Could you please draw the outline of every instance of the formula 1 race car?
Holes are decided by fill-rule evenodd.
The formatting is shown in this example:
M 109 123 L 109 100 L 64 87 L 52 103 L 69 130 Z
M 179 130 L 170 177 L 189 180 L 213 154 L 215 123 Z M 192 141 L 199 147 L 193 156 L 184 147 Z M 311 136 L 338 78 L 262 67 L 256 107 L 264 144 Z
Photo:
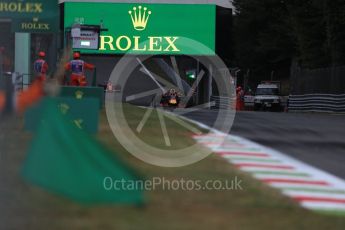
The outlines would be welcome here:
M 162 107 L 171 107 L 175 108 L 179 106 L 180 101 L 180 97 L 179 93 L 177 93 L 175 89 L 171 89 L 162 95 L 162 97 L 160 103 Z

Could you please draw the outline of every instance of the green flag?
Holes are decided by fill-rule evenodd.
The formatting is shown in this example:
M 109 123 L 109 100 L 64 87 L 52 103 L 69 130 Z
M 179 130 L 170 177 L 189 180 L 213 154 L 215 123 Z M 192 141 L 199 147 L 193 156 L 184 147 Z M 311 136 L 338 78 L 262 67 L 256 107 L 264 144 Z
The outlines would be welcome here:
M 120 183 L 112 187 L 112 183 L 119 181 L 125 181 L 127 183 L 140 180 L 136 173 L 129 168 L 123 163 L 111 152 L 105 148 L 96 140 L 90 135 L 79 129 L 57 110 L 57 101 L 50 99 L 45 104 L 43 115 L 45 120 L 39 126 L 30 148 L 22 170 L 22 175 L 27 181 L 51 191 L 52 192 L 85 204 L 107 204 L 116 203 L 139 204 L 143 202 L 143 192 L 141 188 L 133 187 L 130 189 L 122 188 Z
M 60 97 L 71 97 L 76 99 L 81 100 L 88 98 L 95 98 L 99 100 L 99 108 L 102 109 L 104 104 L 104 88 L 100 87 L 81 87 L 67 86 L 63 86 L 62 88 L 61 86 Z
M 81 99 L 83 100 L 67 97 L 58 97 L 54 99 L 57 103 L 56 102 L 56 107 L 62 115 L 68 117 L 69 121 L 75 124 L 78 128 L 83 130 L 91 134 L 94 134 L 98 132 L 99 114 L 99 100 L 96 98 L 87 98 Z M 24 123 L 24 129 L 28 131 L 35 132 L 42 121 L 43 123 L 45 118 L 42 115 L 47 103 L 50 103 L 51 98 L 46 98 L 30 108 L 25 112 Z

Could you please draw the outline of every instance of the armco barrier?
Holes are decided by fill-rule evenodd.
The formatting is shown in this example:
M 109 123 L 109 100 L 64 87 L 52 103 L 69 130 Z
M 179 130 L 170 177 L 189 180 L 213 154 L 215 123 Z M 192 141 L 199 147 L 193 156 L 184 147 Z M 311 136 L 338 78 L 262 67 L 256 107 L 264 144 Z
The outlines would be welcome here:
M 306 95 L 290 95 L 288 103 L 288 107 L 290 112 L 320 112 L 341 113 L 345 113 L 345 94 L 338 95 L 332 94 L 308 94 Z
M 235 98 L 226 97 L 218 96 L 211 96 L 211 102 L 215 102 L 215 106 L 214 104 L 213 108 L 220 109 L 234 109 L 235 107 Z

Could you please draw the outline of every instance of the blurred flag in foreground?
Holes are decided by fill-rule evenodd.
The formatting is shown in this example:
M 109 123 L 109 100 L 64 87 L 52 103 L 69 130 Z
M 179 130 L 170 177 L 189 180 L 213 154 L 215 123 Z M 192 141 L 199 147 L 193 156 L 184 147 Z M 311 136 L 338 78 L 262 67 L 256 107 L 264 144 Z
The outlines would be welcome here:
M 124 164 L 111 152 L 105 148 L 96 140 L 91 136 L 80 129 L 62 115 L 58 108 L 58 103 L 53 99 L 47 99 L 44 105 L 43 120 L 40 124 L 28 152 L 27 158 L 23 165 L 22 174 L 27 181 L 50 191 L 54 193 L 84 204 L 139 204 L 143 203 L 143 191 L 138 188 L 133 188 L 129 190 L 119 187 L 109 189 L 109 185 L 105 185 L 105 178 L 110 178 L 121 181 L 139 181 L 140 179 L 138 175 Z

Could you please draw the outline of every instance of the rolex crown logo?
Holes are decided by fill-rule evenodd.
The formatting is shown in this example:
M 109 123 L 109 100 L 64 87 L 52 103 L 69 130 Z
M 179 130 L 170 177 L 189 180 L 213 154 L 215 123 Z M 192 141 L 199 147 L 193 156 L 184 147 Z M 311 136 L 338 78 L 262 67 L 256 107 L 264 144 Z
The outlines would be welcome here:
M 60 110 L 63 115 L 66 115 L 68 112 L 70 108 L 67 104 L 62 103 L 62 104 L 59 105 Z
M 133 25 L 135 29 L 136 30 L 141 31 L 145 30 L 148 21 L 151 14 L 151 11 L 148 10 L 147 7 L 137 6 L 139 7 L 133 7 L 133 11 L 129 11 L 129 13 L 131 17 Z
M 81 91 L 76 91 L 75 93 L 76 99 L 83 99 L 84 93 Z

